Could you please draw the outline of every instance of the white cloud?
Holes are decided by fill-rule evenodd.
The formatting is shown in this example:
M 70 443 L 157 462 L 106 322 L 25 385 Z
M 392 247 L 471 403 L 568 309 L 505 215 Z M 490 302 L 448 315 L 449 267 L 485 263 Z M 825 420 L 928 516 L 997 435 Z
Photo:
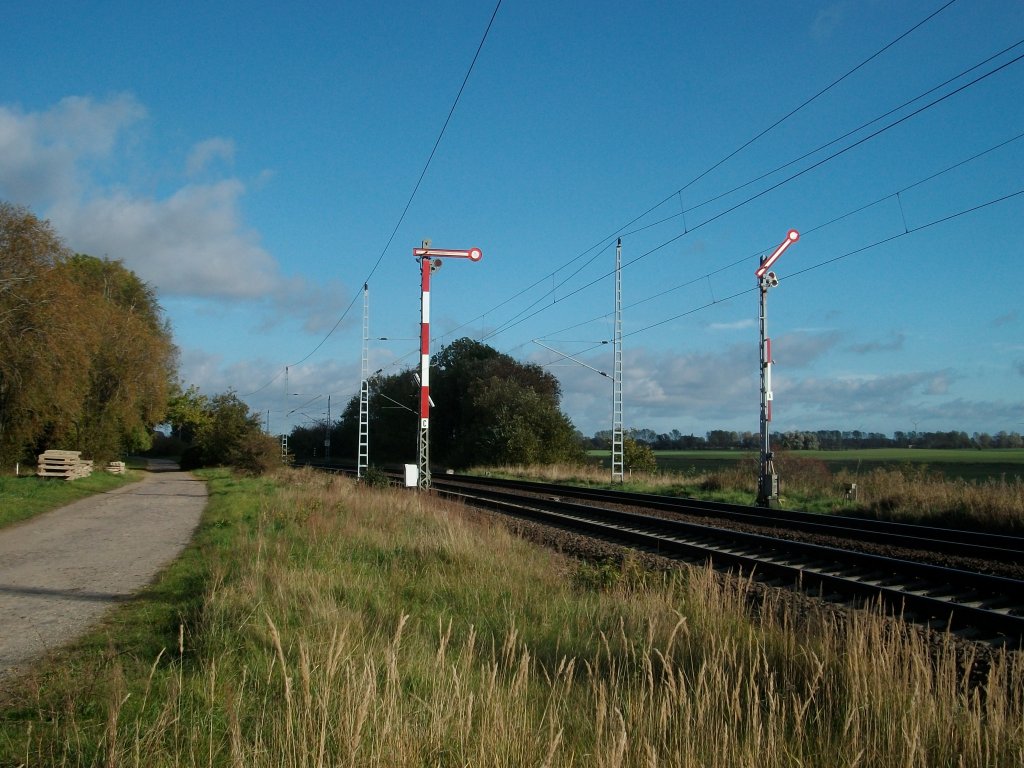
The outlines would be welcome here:
M 276 259 L 261 245 L 259 233 L 246 225 L 240 208 L 248 187 L 239 178 L 214 174 L 219 164 L 232 164 L 236 147 L 229 137 L 212 137 L 197 142 L 182 161 L 182 177 L 213 176 L 208 181 L 183 184 L 163 195 L 144 194 L 124 183 L 109 184 L 110 178 L 152 177 L 152 168 L 130 166 L 139 159 L 132 150 L 143 142 L 146 108 L 131 95 L 120 95 L 104 100 L 69 96 L 48 109 L 32 113 L 0 104 L 0 198 L 31 207 L 50 220 L 72 250 L 120 260 L 163 295 L 258 301 L 266 312 L 302 317 L 305 329 L 321 333 L 337 320 L 341 286 L 318 286 L 302 278 L 283 275 Z M 256 183 L 267 184 L 272 177 L 263 173 Z
M 713 351 L 680 354 L 643 348 L 626 349 L 624 364 L 624 402 L 627 427 L 647 427 L 660 431 L 678 430 L 700 434 L 710 429 L 756 429 L 758 424 L 759 382 L 756 344 L 736 344 Z M 942 413 L 956 375 L 953 370 L 942 370 L 834 377 L 800 374 L 800 369 L 834 348 L 841 336 L 833 331 L 817 334 L 798 333 L 780 337 L 776 357 L 786 361 L 773 380 L 777 419 L 802 428 L 823 428 L 836 424 L 883 430 L 885 424 L 900 424 L 913 413 L 923 420 Z M 578 366 L 554 369 L 563 386 L 563 409 L 586 435 L 611 426 L 611 382 Z M 977 403 L 975 409 L 981 417 L 987 404 Z M 600 368 L 600 362 L 587 360 Z
M 245 229 L 240 220 L 238 200 L 245 190 L 240 181 L 230 179 L 209 185 L 187 186 L 162 200 L 132 196 L 118 192 L 82 203 L 71 201 L 59 203 L 50 211 L 54 224 L 76 251 L 119 259 L 162 293 L 188 296 L 254 298 L 271 293 L 279 279 L 276 261 L 259 245 L 256 233 Z
M 120 95 L 100 103 L 85 97 L 67 97 L 48 110 L 36 113 L 27 113 L 16 107 L 0 105 L 0 194 L 12 202 L 33 205 L 78 194 L 88 187 L 87 171 L 97 159 L 107 158 L 127 129 L 144 119 L 147 111 L 130 95 Z
M 846 15 L 846 3 L 834 3 L 819 10 L 810 28 L 812 38 L 821 41 L 826 41 L 832 38 L 836 29 L 844 22 Z
M 309 419 L 324 418 L 330 407 L 332 420 L 337 420 L 352 397 L 359 394 L 358 360 L 335 359 L 292 367 L 286 373 L 282 366 L 263 360 L 245 360 L 227 363 L 222 356 L 191 348 L 182 350 L 180 372 L 182 380 L 195 385 L 205 394 L 212 395 L 233 389 L 246 404 L 264 420 L 269 412 L 271 431 L 277 434 Z
M 217 160 L 224 160 L 229 166 L 234 159 L 235 147 L 233 140 L 217 137 L 200 142 L 193 147 L 186 162 L 186 172 L 191 177 L 197 176 L 204 171 Z
M 923 371 L 873 376 L 813 377 L 780 380 L 776 385 L 777 395 L 791 410 L 823 414 L 834 420 L 861 418 L 868 415 L 878 421 L 897 423 L 922 402 L 924 397 L 943 395 L 947 393 L 950 380 L 955 378 L 951 371 Z
M 884 341 L 877 340 L 858 344 L 851 345 L 848 349 L 855 354 L 864 354 L 881 351 L 899 351 L 903 349 L 906 338 L 904 332 L 892 333 L 888 340 Z
M 772 339 L 772 356 L 775 362 L 785 366 L 786 370 L 790 370 L 808 366 L 822 356 L 836 348 L 842 337 L 842 333 L 832 330 L 819 332 L 799 331 L 782 335 Z
M 756 327 L 756 321 L 752 319 L 746 319 L 737 321 L 725 323 L 711 323 L 706 326 L 710 330 L 723 330 L 727 331 L 738 330 L 746 330 Z

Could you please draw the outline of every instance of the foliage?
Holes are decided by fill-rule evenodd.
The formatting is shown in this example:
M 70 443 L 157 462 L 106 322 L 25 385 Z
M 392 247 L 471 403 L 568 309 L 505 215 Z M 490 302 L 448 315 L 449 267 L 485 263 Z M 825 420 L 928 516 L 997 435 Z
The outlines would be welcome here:
M 170 332 L 152 289 L 119 262 L 70 253 L 51 226 L 25 210 L 0 201 L 0 461 L 5 464 L 24 459 L 47 448 L 79 449 L 95 460 L 112 459 L 127 451 L 148 448 L 151 428 L 162 416 L 177 359 Z
M 773 439 L 778 448 L 792 450 L 845 450 L 913 448 L 918 449 L 1018 449 L 1024 446 L 1024 439 L 1019 433 L 1002 430 L 994 434 L 974 432 L 972 436 L 963 431 L 935 432 L 895 431 L 891 437 L 875 432 L 828 430 L 807 431 L 791 430 L 774 435 Z M 760 438 L 757 432 L 716 429 L 706 432 L 704 436 L 684 435 L 676 428 L 666 433 L 658 433 L 648 428 L 630 429 L 628 435 L 658 451 L 679 450 L 759 450 Z M 590 438 L 583 438 L 589 449 L 606 449 L 610 447 L 612 434 L 610 430 L 600 430 Z
M 169 418 L 173 433 L 190 435 L 193 441 L 182 457 L 182 469 L 192 469 L 205 466 L 232 466 L 248 474 L 259 475 L 281 465 L 281 453 L 278 441 L 262 433 L 260 418 L 232 391 L 208 397 L 199 393 L 193 386 L 176 397 Z
M 384 470 L 375 466 L 368 466 L 363 477 L 363 482 L 368 486 L 382 488 L 390 486 L 390 478 Z
M 822 459 L 822 453 L 779 452 L 775 464 L 781 479 L 782 504 L 787 508 L 813 512 L 863 516 L 914 523 L 1021 535 L 1024 524 L 1024 452 L 1015 451 L 1007 458 L 1015 463 L 1006 465 L 1017 469 L 1014 473 L 988 473 L 973 481 L 944 474 L 936 466 L 890 459 L 868 469 L 830 468 L 833 459 Z M 619 489 L 748 505 L 755 503 L 758 457 L 750 453 L 722 452 L 716 460 L 700 463 L 710 452 L 698 451 L 675 457 L 678 461 L 673 465 L 665 454 L 658 454 L 659 473 L 628 478 L 625 486 L 611 485 L 608 461 L 582 466 L 513 466 L 473 468 L 475 474 Z M 897 453 L 918 456 L 926 451 L 906 450 Z M 856 498 L 852 498 L 849 489 L 852 482 L 857 484 Z
M 653 449 L 648 445 L 627 437 L 623 440 L 623 457 L 625 468 L 632 472 L 645 473 L 652 473 L 657 471 L 657 462 Z
M 175 385 L 169 398 L 164 421 L 171 426 L 171 436 L 189 444 L 193 442 L 197 434 L 208 427 L 211 417 L 209 397 L 199 392 L 198 388 L 193 385 L 182 391 L 179 386 Z
M 556 378 L 535 364 L 522 363 L 483 344 L 463 337 L 444 348 L 434 358 L 430 376 L 432 402 L 430 430 L 432 462 L 460 468 L 480 463 L 539 463 L 583 461 L 583 455 L 573 423 L 559 410 L 560 388 Z M 376 462 L 409 462 L 416 455 L 419 388 L 410 369 L 389 376 L 376 376 L 370 381 L 369 440 L 371 454 Z M 359 396 L 350 399 L 332 436 L 337 455 L 354 457 L 358 441 Z M 303 436 L 296 430 L 290 443 L 296 446 Z

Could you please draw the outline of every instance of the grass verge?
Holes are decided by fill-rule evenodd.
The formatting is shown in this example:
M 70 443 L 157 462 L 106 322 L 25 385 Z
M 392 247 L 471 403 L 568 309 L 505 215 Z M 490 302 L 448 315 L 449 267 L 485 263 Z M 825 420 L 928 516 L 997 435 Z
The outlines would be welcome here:
M 278 481 L 242 479 L 209 471 L 210 502 L 193 544 L 156 584 L 81 643 L 38 668 L 6 694 L 0 708 L 0 765 L 235 766 L 829 766 L 1018 765 L 1024 752 L 1024 685 L 1009 656 L 994 659 L 983 687 L 969 686 L 970 664 L 958 664 L 951 651 L 936 654 L 887 622 L 864 615 L 839 624 L 828 613 L 793 612 L 785 602 L 770 603 L 750 617 L 743 583 L 725 582 L 706 569 L 656 576 L 629 564 L 595 567 L 532 546 L 497 527 L 467 523 L 459 508 L 416 493 L 358 486 L 348 480 L 305 471 L 287 473 Z
M 779 454 L 775 465 L 781 479 L 781 502 L 783 507 L 821 513 L 860 516 L 911 523 L 1024 535 L 1024 479 L 999 477 L 978 481 L 950 478 L 920 463 L 893 464 L 863 472 L 833 471 L 821 460 L 793 452 Z M 624 485 L 611 484 L 608 470 L 593 465 L 480 467 L 472 470 L 476 474 L 575 484 L 751 505 L 756 500 L 757 459 L 751 455 L 715 469 L 682 472 L 632 473 Z M 855 483 L 856 495 L 847 491 Z
M 130 470 L 121 476 L 100 471 L 94 472 L 88 477 L 72 481 L 32 476 L 0 476 L 0 528 L 51 510 L 88 496 L 111 491 L 142 478 L 137 472 Z

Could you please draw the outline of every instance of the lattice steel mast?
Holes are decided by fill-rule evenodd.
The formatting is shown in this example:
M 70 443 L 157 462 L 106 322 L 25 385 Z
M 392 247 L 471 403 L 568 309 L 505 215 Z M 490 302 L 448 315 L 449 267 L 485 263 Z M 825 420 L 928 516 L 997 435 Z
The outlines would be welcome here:
M 615 269 L 615 306 L 613 340 L 613 416 L 611 473 L 612 481 L 624 482 L 624 447 L 623 380 L 622 329 L 621 252 L 621 238 L 619 238 L 616 246 Z
M 357 465 L 357 479 L 362 479 L 368 467 L 368 411 L 369 389 L 368 381 L 369 375 L 368 350 L 369 334 L 369 309 L 368 284 L 364 284 L 363 295 L 363 336 L 361 366 L 360 402 L 359 419 Z

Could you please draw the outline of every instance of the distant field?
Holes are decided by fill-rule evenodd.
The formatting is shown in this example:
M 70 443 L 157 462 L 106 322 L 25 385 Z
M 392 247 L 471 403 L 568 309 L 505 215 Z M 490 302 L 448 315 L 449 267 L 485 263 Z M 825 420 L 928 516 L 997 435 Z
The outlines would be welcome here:
M 788 457 L 824 461 L 834 473 L 844 469 L 854 472 L 866 472 L 876 468 L 903 464 L 922 465 L 947 477 L 977 480 L 1024 477 L 1024 449 L 992 449 L 988 450 L 966 449 L 913 449 L 885 448 L 835 451 L 787 451 L 778 453 L 781 459 Z M 712 471 L 727 468 L 744 459 L 756 461 L 756 452 L 737 450 L 719 451 L 655 451 L 660 470 L 692 473 Z M 601 460 L 606 466 L 609 462 L 608 451 L 591 451 L 590 455 Z

